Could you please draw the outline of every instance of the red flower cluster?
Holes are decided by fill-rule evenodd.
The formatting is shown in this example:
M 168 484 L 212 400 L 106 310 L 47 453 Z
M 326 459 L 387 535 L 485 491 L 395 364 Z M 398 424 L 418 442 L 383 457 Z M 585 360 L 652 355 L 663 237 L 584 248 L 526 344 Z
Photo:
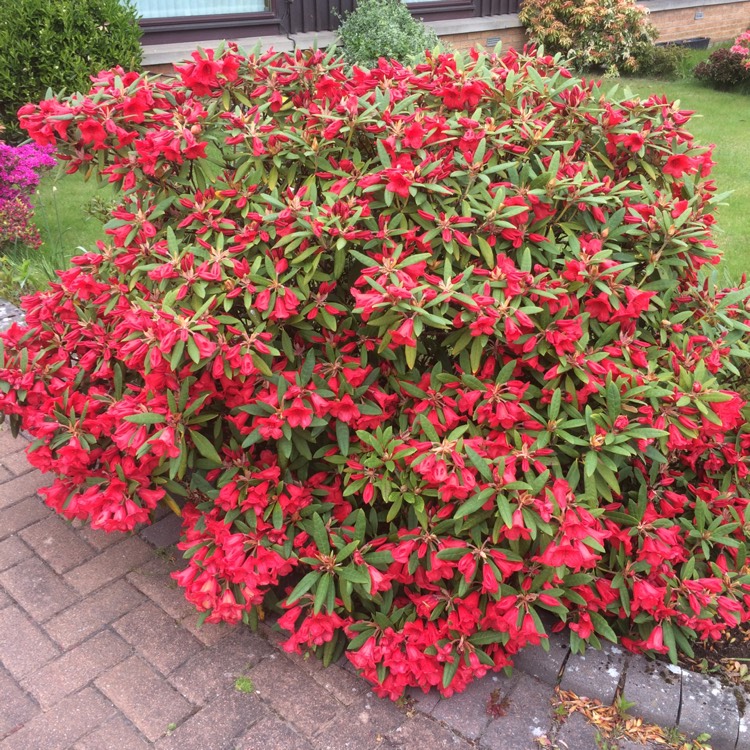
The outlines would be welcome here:
M 573 647 L 619 637 L 628 648 L 675 652 L 748 618 L 747 533 L 750 523 L 748 410 L 741 386 L 748 373 L 746 292 L 711 287 L 700 269 L 719 260 L 710 235 L 714 197 L 709 150 L 696 145 L 684 127 L 689 115 L 663 99 L 613 100 L 533 50 L 502 55 L 429 56 L 413 69 L 382 61 L 377 69 L 351 71 L 321 52 L 243 56 L 229 44 L 178 67 L 174 81 L 102 72 L 90 93 L 22 108 L 21 123 L 39 143 L 55 142 L 72 170 L 93 167 L 123 191 L 98 249 L 78 257 L 49 290 L 26 300 L 27 322 L 4 333 L 0 377 L 0 409 L 35 438 L 28 458 L 57 477 L 45 499 L 61 513 L 111 531 L 133 529 L 161 502 L 182 512 L 187 567 L 174 577 L 209 621 L 252 622 L 262 608 L 280 607 L 289 650 L 313 649 L 329 661 L 344 651 L 382 695 L 397 697 L 410 685 L 452 693 L 487 671 L 503 668 L 523 646 L 545 640 L 544 612 L 570 630 Z

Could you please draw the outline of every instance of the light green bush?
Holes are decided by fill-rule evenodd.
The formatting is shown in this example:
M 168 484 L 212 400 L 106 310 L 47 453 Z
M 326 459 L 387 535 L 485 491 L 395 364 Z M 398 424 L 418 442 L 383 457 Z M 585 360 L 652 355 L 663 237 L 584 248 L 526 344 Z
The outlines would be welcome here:
M 434 49 L 439 43 L 436 34 L 423 23 L 412 16 L 405 4 L 398 0 L 362 0 L 353 13 L 347 15 L 339 29 L 339 36 L 343 54 L 347 62 L 365 67 L 375 67 L 379 58 L 394 59 L 407 65 L 415 56 L 422 54 L 426 49 Z

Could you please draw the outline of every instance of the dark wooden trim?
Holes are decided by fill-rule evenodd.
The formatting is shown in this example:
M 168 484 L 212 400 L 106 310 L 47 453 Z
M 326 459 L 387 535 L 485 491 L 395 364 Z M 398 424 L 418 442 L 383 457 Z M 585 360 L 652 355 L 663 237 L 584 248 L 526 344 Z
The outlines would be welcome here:
M 336 30 L 339 24 L 339 18 L 354 10 L 357 0 L 270 0 L 271 10 L 265 12 L 208 16 L 190 16 L 171 18 L 142 19 L 140 23 L 143 30 L 144 42 L 151 44 L 197 41 L 213 39 L 295 34 Z M 517 13 L 521 0 L 432 0 L 425 2 L 408 4 L 409 10 L 413 16 L 429 21 L 445 20 Z

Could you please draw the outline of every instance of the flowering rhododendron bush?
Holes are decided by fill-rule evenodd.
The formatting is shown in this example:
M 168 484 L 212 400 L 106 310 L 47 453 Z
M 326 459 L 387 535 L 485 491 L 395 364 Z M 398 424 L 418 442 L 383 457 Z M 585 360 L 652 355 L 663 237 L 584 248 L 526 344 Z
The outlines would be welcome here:
M 208 622 L 254 622 L 263 611 L 277 608 L 289 651 L 316 650 L 329 662 L 343 652 L 383 696 L 397 697 L 410 685 L 453 693 L 488 671 L 504 668 L 520 648 L 545 641 L 545 613 L 556 629 L 569 625 L 573 647 L 618 638 L 628 649 L 675 653 L 750 617 L 746 549 L 750 441 L 741 386 L 748 374 L 746 292 L 716 288 L 706 273 L 719 258 L 711 237 L 715 196 L 710 150 L 695 144 L 686 126 L 690 114 L 656 96 L 644 102 L 608 95 L 535 52 L 428 56 L 412 69 L 383 61 L 374 70 L 350 69 L 322 52 L 243 54 L 228 45 L 178 66 L 174 81 L 112 71 L 100 74 L 89 93 L 22 107 L 21 124 L 38 143 L 56 144 L 72 170 L 94 171 L 120 188 L 121 201 L 106 228 L 109 240 L 76 259 L 52 288 L 25 300 L 27 323 L 3 334 L 0 409 L 32 436 L 29 461 L 58 477 L 43 495 L 57 512 L 109 531 L 131 531 L 163 503 L 182 513 L 186 567 L 174 577 Z

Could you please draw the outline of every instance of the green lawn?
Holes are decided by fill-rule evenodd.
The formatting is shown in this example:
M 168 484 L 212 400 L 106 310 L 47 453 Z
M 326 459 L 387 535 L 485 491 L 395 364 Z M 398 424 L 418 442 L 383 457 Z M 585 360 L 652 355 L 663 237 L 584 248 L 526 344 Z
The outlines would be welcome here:
M 686 127 L 703 144 L 715 144 L 714 159 L 717 163 L 712 174 L 720 193 L 734 191 L 717 211 L 716 242 L 725 254 L 724 265 L 735 281 L 744 273 L 750 274 L 750 217 L 750 174 L 748 170 L 750 159 L 750 94 L 720 92 L 707 87 L 693 79 L 674 81 L 627 78 L 620 81 L 621 86 L 629 88 L 634 94 L 644 98 L 653 94 L 665 95 L 671 100 L 679 100 L 683 109 L 697 112 Z

